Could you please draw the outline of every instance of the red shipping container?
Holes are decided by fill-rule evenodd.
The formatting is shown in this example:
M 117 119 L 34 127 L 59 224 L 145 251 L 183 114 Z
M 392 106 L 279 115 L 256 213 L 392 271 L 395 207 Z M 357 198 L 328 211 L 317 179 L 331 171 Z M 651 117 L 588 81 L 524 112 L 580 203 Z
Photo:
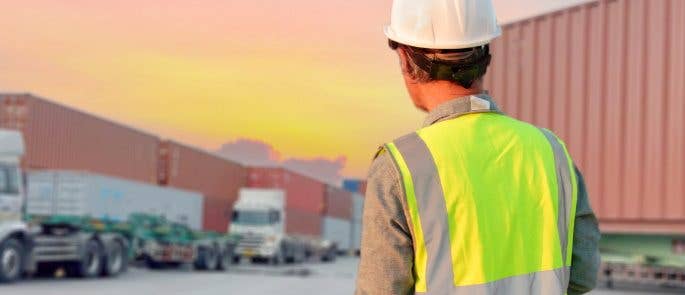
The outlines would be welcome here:
M 159 155 L 159 184 L 199 192 L 205 196 L 205 202 L 204 229 L 225 232 L 230 224 L 231 209 L 238 196 L 238 190 L 246 185 L 247 171 L 245 167 L 215 154 L 196 148 L 172 141 L 165 141 L 160 144 Z
M 150 183 L 156 183 L 157 175 L 157 151 L 160 141 L 156 136 L 65 106 L 28 94 L 0 94 L 0 127 L 20 130 L 23 134 L 26 145 L 26 152 L 21 166 L 26 169 L 59 169 L 87 171 Z
M 322 219 L 319 214 L 303 210 L 288 208 L 286 211 L 286 232 L 290 234 L 304 235 L 313 236 L 320 236 L 322 231 L 321 229 Z
M 326 189 L 325 208 L 324 215 L 331 217 L 350 220 L 352 217 L 352 193 L 344 189 L 329 185 L 327 185 Z
M 226 198 L 216 197 L 205 197 L 203 213 L 203 229 L 216 232 L 223 233 L 227 232 L 228 228 L 230 225 L 230 217 L 232 214 L 232 210 L 234 202 Z
M 608 232 L 644 232 L 685 234 L 685 82 L 685 1 L 677 0 L 650 1 L 642 0 L 610 0 L 586 4 L 503 26 L 503 36 L 492 44 L 493 61 L 484 82 L 503 111 L 513 116 L 553 130 L 565 141 L 578 166 L 584 173 L 592 205 L 600 220 L 602 230 Z
M 325 207 L 324 201 L 325 195 L 325 184 L 317 180 L 282 168 L 272 167 L 250 167 L 248 175 L 247 186 L 253 188 L 278 188 L 283 189 L 286 193 L 286 207 L 317 214 L 322 214 Z

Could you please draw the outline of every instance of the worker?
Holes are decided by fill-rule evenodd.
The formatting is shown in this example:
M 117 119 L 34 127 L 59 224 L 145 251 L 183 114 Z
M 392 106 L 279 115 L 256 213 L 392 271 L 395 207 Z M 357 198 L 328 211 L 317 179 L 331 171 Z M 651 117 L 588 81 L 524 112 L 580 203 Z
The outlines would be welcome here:
M 589 203 L 583 177 L 573 162 L 563 142 L 550 131 L 507 116 L 483 88 L 483 79 L 491 60 L 489 43 L 501 34 L 491 0 L 394 0 L 390 25 L 385 30 L 390 46 L 398 56 L 407 90 L 416 107 L 428 113 L 423 126 L 418 130 L 384 145 L 379 150 L 370 169 L 363 216 L 363 232 L 356 294 L 472 294 L 483 295 L 506 294 L 580 294 L 588 292 L 595 286 L 599 260 L 598 247 L 599 233 L 597 221 Z M 551 103 L 562 103 L 549 96 Z

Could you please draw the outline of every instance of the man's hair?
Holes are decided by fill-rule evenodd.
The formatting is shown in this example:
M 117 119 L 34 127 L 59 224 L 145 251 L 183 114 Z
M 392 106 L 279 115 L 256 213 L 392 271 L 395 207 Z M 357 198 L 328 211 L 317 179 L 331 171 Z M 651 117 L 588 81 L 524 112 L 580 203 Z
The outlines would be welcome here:
M 474 82 L 484 76 L 490 63 L 491 57 L 489 50 L 489 45 L 487 45 L 464 49 L 429 49 L 410 46 L 402 44 L 389 40 L 389 47 L 394 50 L 401 47 L 407 54 L 407 66 L 406 71 L 412 78 L 420 82 L 428 82 L 438 80 L 446 80 L 457 84 L 465 88 L 470 88 Z

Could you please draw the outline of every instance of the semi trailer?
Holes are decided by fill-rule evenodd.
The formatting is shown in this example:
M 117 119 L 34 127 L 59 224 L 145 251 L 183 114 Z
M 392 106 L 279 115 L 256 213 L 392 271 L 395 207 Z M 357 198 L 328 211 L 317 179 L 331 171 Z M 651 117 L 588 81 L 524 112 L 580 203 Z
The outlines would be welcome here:
M 313 256 L 326 260 L 334 259 L 336 250 L 334 244 L 314 235 L 298 232 L 296 224 L 298 223 L 292 211 L 286 209 L 286 191 L 279 189 L 264 189 L 244 188 L 240 190 L 238 199 L 233 208 L 232 222 L 230 226 L 229 232 L 240 236 L 235 251 L 235 261 L 244 258 L 250 259 L 254 262 L 265 261 L 274 264 L 289 262 L 302 262 Z
M 173 266 L 192 263 L 196 269 L 209 270 L 227 269 L 233 254 L 235 239 L 225 234 L 199 231 L 202 220 L 202 196 L 195 193 L 100 175 L 82 172 L 66 171 L 33 171 L 22 173 L 19 163 L 25 150 L 20 132 L 0 129 L 0 282 L 10 282 L 18 280 L 24 274 L 51 273 L 60 268 L 69 276 L 89 278 L 100 276 L 115 276 L 125 271 L 129 262 L 135 259 L 145 261 L 149 267 Z

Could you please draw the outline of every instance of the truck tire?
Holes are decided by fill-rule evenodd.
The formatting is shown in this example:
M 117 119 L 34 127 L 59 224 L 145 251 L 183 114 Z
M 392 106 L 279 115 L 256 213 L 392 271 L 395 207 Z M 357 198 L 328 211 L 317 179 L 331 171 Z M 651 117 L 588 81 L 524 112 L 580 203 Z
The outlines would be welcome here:
M 198 257 L 194 263 L 195 269 L 200 270 L 213 270 L 217 268 L 219 257 L 218 253 L 214 247 L 200 247 L 198 253 Z
M 67 270 L 67 274 L 70 276 L 84 278 L 92 278 L 101 274 L 103 266 L 102 251 L 100 244 L 95 240 L 90 239 L 85 244 L 81 259 L 80 261 L 68 265 Z
M 274 265 L 280 265 L 285 263 L 287 258 L 285 257 L 287 248 L 283 245 L 281 245 L 274 255 L 268 260 L 269 264 Z
M 21 276 L 23 270 L 24 252 L 23 246 L 17 239 L 10 238 L 0 244 L 0 283 L 9 283 L 17 281 Z
M 219 258 L 217 266 L 217 270 L 225 271 L 228 270 L 234 259 L 233 254 L 232 247 L 228 246 L 227 246 L 221 254 Z
M 103 256 L 103 276 L 116 276 L 126 271 L 127 265 L 128 264 L 125 246 L 119 241 L 113 241 Z

